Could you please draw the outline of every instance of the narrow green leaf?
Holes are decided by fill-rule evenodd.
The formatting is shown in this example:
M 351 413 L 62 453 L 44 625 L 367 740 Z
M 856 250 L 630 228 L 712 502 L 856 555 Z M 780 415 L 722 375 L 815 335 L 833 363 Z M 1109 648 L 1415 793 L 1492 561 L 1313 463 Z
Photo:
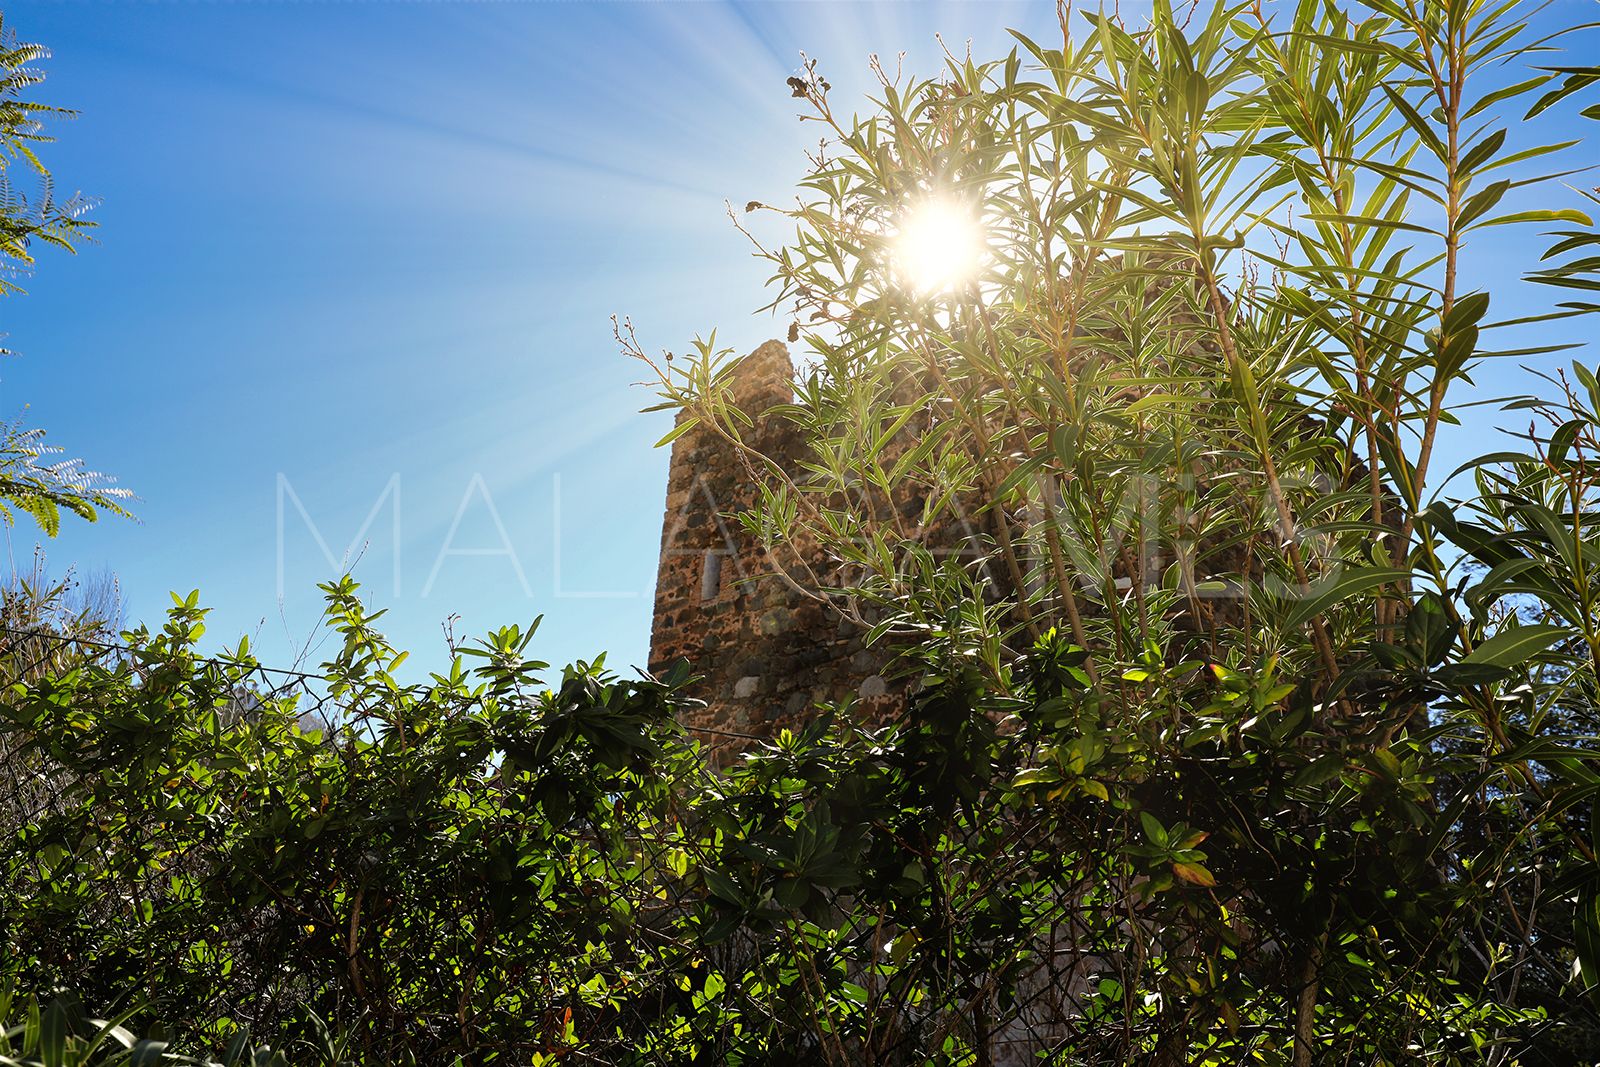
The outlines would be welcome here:
M 690 416 L 683 419 L 668 433 L 658 440 L 653 447 L 659 448 L 669 444 L 695 427 L 699 421 L 698 416 Z
M 1528 210 L 1497 217 L 1478 225 L 1484 227 L 1531 222 L 1570 222 L 1591 227 L 1593 223 L 1588 215 L 1575 209 L 1551 209 L 1549 210 Z
M 1347 570 L 1315 583 L 1299 598 L 1284 620 L 1284 626 L 1291 628 L 1301 626 L 1337 603 L 1388 584 L 1406 581 L 1412 577 L 1411 571 L 1392 568 L 1367 568 L 1355 570 Z
M 1530 624 L 1504 630 L 1478 645 L 1462 662 L 1510 668 L 1527 661 L 1572 633 L 1567 627 L 1547 624 Z

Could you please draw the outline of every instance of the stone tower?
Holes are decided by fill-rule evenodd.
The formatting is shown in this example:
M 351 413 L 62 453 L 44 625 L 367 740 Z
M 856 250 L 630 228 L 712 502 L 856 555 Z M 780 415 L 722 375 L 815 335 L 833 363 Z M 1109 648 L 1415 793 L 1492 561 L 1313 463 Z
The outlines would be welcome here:
M 707 703 L 687 724 L 710 742 L 727 743 L 724 733 L 769 736 L 782 726 L 802 720 L 817 703 L 856 699 L 867 714 L 880 715 L 899 702 L 883 674 L 887 654 L 864 646 L 864 632 L 786 585 L 732 516 L 751 507 L 757 495 L 736 453 L 713 433 L 698 426 L 673 441 L 654 606 L 650 666 L 657 672 L 684 658 L 701 678 L 690 693 Z M 767 409 L 793 400 L 793 369 L 786 347 L 776 340 L 767 342 L 735 364 L 731 398 L 755 423 L 746 435 L 761 452 L 780 461 L 795 459 L 801 446 L 788 422 L 763 416 Z

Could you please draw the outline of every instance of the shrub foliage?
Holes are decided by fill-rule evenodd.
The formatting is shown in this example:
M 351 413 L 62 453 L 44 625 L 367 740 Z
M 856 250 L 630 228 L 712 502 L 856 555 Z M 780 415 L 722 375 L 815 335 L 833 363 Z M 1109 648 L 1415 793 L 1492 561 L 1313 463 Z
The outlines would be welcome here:
M 74 112 L 30 99 L 31 91 L 45 79 L 38 65 L 49 53 L 41 44 L 19 43 L 0 12 L 0 298 L 22 292 L 18 281 L 36 265 L 34 251 L 40 244 L 72 253 L 94 224 L 84 217 L 91 204 L 79 195 L 58 199 L 51 175 L 36 151 L 54 139 L 46 133 L 46 121 L 70 119 Z M 124 517 L 131 493 L 114 485 L 114 479 L 87 468 L 81 460 L 61 458 L 62 449 L 45 443 L 43 429 L 26 427 L 19 417 L 0 418 L 0 520 L 9 526 L 19 511 L 33 518 L 48 537 L 58 533 L 63 510 L 94 522 L 102 512 Z M 35 180 L 36 190 L 32 193 L 15 180 L 18 170 Z M 0 355 L 11 354 L 0 346 Z
M 421 684 L 396 679 L 397 661 L 347 582 L 328 588 L 342 649 L 315 677 L 290 681 L 259 669 L 243 647 L 217 659 L 196 653 L 204 611 L 184 599 L 160 632 L 131 631 L 124 649 L 86 648 L 73 667 L 14 684 L 0 703 L 0 731 L 18 744 L 5 775 L 5 970 L 27 988 L 67 985 L 88 1003 L 141 1010 L 196 1052 L 267 1041 L 299 1062 L 1006 1062 L 1032 1054 L 1070 1063 L 1286 1061 L 1303 1037 L 1373 1063 L 1479 1063 L 1496 1049 L 1554 1063 L 1593 1037 L 1568 971 L 1590 936 L 1570 902 L 1591 900 L 1597 873 L 1584 845 L 1594 755 L 1565 733 L 1593 712 L 1582 633 L 1554 622 L 1505 627 L 1461 655 L 1461 631 L 1423 607 L 1410 614 L 1393 655 L 1423 664 L 1438 723 L 1375 740 L 1359 720 L 1320 721 L 1308 687 L 1267 662 L 1244 669 L 1151 659 L 1135 700 L 1120 700 L 1087 681 L 1085 651 L 1047 633 L 996 688 L 954 642 L 902 721 L 872 730 L 834 713 L 748 752 L 720 776 L 677 725 L 685 676 L 627 682 L 580 664 L 547 687 L 520 628 L 498 631 Z M 1496 693 L 1506 747 L 1492 740 L 1468 701 Z M 1520 571 L 1560 582 L 1561 564 L 1548 556 Z M 1462 519 L 1463 540 L 1517 541 Z

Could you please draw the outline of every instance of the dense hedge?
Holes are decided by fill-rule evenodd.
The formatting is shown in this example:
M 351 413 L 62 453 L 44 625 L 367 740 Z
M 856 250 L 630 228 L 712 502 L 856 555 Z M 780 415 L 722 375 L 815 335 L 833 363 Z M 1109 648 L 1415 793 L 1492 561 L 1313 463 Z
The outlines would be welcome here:
M 826 713 L 714 775 L 674 721 L 685 676 L 625 681 L 581 664 L 544 686 L 545 665 L 525 658 L 532 630 L 503 629 L 421 685 L 398 681 L 397 662 L 347 581 L 328 589 L 343 650 L 311 681 L 265 674 L 244 651 L 212 660 L 194 651 L 204 613 L 190 597 L 158 633 L 132 632 L 123 651 L 85 647 L 71 664 L 13 685 L 1 696 L 4 973 L 27 988 L 67 987 L 102 1012 L 131 1008 L 194 1052 L 222 1055 L 230 1041 L 272 1043 L 297 1062 L 518 1063 L 1012 1062 L 1036 1054 L 1071 1063 L 1218 1062 L 1279 1055 L 1292 1041 L 1300 949 L 1333 929 L 1316 1017 L 1317 1038 L 1373 1062 L 1479 1062 L 1484 1042 L 1527 1043 L 1546 1021 L 1535 983 L 1515 1002 L 1496 997 L 1461 935 L 1477 893 L 1453 844 L 1440 856 L 1439 782 L 1476 764 L 1448 754 L 1441 732 L 1379 739 L 1350 724 L 1319 728 L 1299 686 L 1264 663 L 1237 670 L 1196 662 L 1160 672 L 1131 704 L 1087 686 L 1083 654 L 1052 634 L 1016 667 L 1014 693 L 1001 698 L 935 649 L 907 720 L 875 731 Z

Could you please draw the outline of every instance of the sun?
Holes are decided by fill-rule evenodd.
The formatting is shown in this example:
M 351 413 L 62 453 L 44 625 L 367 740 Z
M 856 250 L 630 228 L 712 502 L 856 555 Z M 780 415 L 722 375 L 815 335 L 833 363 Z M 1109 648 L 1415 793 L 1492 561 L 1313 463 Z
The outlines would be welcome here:
M 912 206 L 901 219 L 897 232 L 890 239 L 891 262 L 898 283 L 922 297 L 956 289 L 975 281 L 981 272 L 987 255 L 987 234 L 978 215 L 960 202 L 942 197 L 930 197 Z

